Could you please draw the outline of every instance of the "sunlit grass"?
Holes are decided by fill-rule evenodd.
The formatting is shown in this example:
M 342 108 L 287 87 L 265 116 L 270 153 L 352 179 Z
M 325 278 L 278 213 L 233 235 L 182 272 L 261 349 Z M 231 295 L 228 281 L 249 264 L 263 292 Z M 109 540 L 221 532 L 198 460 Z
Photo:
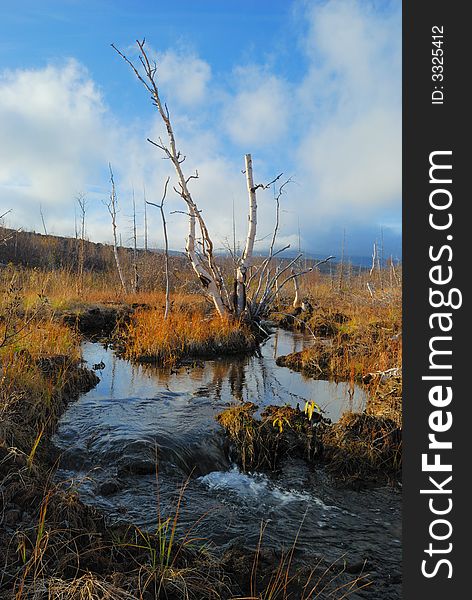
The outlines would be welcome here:
M 213 315 L 208 316 L 199 311 L 191 310 L 172 312 L 166 320 L 161 308 L 149 310 L 138 310 L 133 316 L 124 337 L 125 353 L 129 358 L 166 364 L 172 364 L 183 357 L 193 357 L 245 351 L 254 347 L 254 339 L 248 329 L 237 321 L 230 318 L 223 318 Z

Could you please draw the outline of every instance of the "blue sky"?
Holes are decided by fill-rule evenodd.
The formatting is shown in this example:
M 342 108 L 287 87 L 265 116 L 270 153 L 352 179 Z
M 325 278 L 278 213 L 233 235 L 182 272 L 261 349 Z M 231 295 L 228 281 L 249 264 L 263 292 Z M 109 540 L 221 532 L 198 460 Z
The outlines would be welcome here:
M 231 235 L 232 206 L 234 201 L 238 239 L 245 239 L 246 197 L 242 172 L 244 153 L 252 152 L 257 182 L 269 181 L 280 172 L 294 179 L 283 198 L 280 242 L 298 246 L 298 227 L 302 246 L 307 252 L 339 254 L 344 229 L 348 255 L 368 255 L 382 227 L 386 254 L 401 255 L 401 3 L 378 0 L 278 1 L 260 0 L 192 1 L 111 0 L 43 1 L 0 4 L 0 213 L 12 207 L 5 224 L 41 231 L 40 205 L 50 233 L 73 234 L 75 196 L 85 192 L 88 205 L 87 230 L 90 240 L 110 241 L 111 229 L 103 202 L 109 191 L 107 164 L 113 162 L 120 204 L 119 224 L 124 243 L 130 238 L 132 190 L 138 203 L 138 220 L 142 222 L 143 187 L 149 200 L 159 201 L 169 166 L 145 139 L 161 135 L 161 125 L 145 91 L 110 46 L 112 42 L 135 60 L 134 39 L 146 37 L 149 50 L 157 60 L 162 95 L 169 106 L 180 148 L 186 156 L 188 173 L 197 168 L 201 178 L 193 183 L 194 197 L 203 212 L 217 245 L 223 247 Z M 274 219 L 273 191 L 260 193 L 259 246 L 262 251 Z M 175 250 L 185 247 L 185 215 L 169 215 L 171 242 Z M 151 211 L 149 236 L 153 246 L 163 244 L 159 220 Z M 167 199 L 168 212 L 181 209 L 181 200 L 174 194 Z

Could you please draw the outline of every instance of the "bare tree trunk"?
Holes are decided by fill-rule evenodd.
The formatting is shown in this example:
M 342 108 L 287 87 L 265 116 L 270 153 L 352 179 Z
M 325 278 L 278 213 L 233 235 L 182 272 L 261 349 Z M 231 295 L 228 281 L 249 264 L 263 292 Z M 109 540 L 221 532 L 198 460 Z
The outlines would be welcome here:
M 144 245 L 145 253 L 147 256 L 148 248 L 148 232 L 147 211 L 147 207 L 146 196 L 145 187 L 143 187 L 144 210 Z
M 256 189 L 254 184 L 252 164 L 252 158 L 250 154 L 245 154 L 245 166 L 246 180 L 249 199 L 248 229 L 245 247 L 237 270 L 236 281 L 237 279 L 237 314 L 241 315 L 244 311 L 246 307 L 246 281 L 247 271 L 252 258 L 257 226 L 257 206 Z
M 85 194 L 81 193 L 77 196 L 77 202 L 79 206 L 80 212 L 80 240 L 79 244 L 78 265 L 78 292 L 82 293 L 83 289 L 84 270 L 85 256 L 85 229 L 86 207 L 86 201 Z
M 43 227 L 44 233 L 46 235 L 48 235 L 46 226 L 41 204 L 40 205 L 40 214 Z
M 374 242 L 373 246 L 372 261 L 372 265 L 369 274 L 370 277 L 372 278 L 376 264 L 377 256 L 377 242 Z
M 257 226 L 257 209 L 256 188 L 254 184 L 251 154 L 246 154 L 245 157 L 246 177 L 247 187 L 249 198 L 249 224 L 246 242 L 242 257 L 242 264 L 247 267 L 252 257 Z
M 338 291 L 341 292 L 342 288 L 344 276 L 344 264 L 345 244 L 346 232 L 344 228 L 343 233 L 343 239 L 341 253 L 340 274 L 339 273 Z
M 377 242 L 375 241 L 373 245 L 372 264 L 371 268 L 369 272 L 369 280 L 367 284 L 367 288 L 372 299 L 374 298 L 375 286 L 373 279 L 374 272 L 376 267 L 377 261 L 378 252 L 377 247 Z
M 292 268 L 291 273 L 294 275 L 293 280 L 295 295 L 294 294 L 293 308 L 296 309 L 300 308 L 302 303 L 301 304 L 299 285 L 298 280 L 298 276 Z
M 221 273 L 215 261 L 213 253 L 213 243 L 210 237 L 204 220 L 194 201 L 188 188 L 189 181 L 194 178 L 198 178 L 198 173 L 187 178 L 183 173 L 181 166 L 185 159 L 177 148 L 169 113 L 167 106 L 161 102 L 156 77 L 157 67 L 155 63 L 151 64 L 144 48 L 144 42 L 136 41 L 141 53 L 140 61 L 145 73 L 145 79 L 139 72 L 132 62 L 113 45 L 112 46 L 115 50 L 127 63 L 131 67 L 135 74 L 151 95 L 153 103 L 156 107 L 165 125 L 168 141 L 168 147 L 160 139 L 158 144 L 148 138 L 149 142 L 161 149 L 173 165 L 177 175 L 179 188 L 177 191 L 187 205 L 189 222 L 189 228 L 186 249 L 193 268 L 200 280 L 206 294 L 213 302 L 218 313 L 222 316 L 230 312 L 230 299 Z M 196 228 L 196 222 L 198 222 L 202 238 L 202 256 L 195 250 Z
M 164 203 L 167 193 L 168 184 L 170 179 L 169 176 L 165 183 L 163 195 L 160 205 L 147 201 L 145 203 L 158 207 L 160 210 L 163 227 L 165 255 L 165 269 L 166 285 L 165 308 L 164 319 L 167 319 L 170 311 L 170 292 L 169 269 L 169 247 L 168 242 L 167 227 L 164 210 Z
M 279 299 L 279 284 L 278 279 L 276 279 L 275 284 L 275 298 L 277 301 L 278 303 Z M 276 272 L 278 268 L 277 262 L 277 258 L 276 260 L 275 268 Z
M 135 293 L 139 292 L 139 274 L 137 260 L 137 236 L 136 213 L 136 205 L 135 201 L 134 188 L 132 193 L 133 207 L 133 243 L 134 241 L 133 250 L 133 272 L 134 276 L 133 283 L 133 292 Z
M 117 201 L 115 183 L 111 164 L 109 163 L 111 190 L 109 202 L 106 205 L 111 217 L 113 237 L 113 244 L 114 256 L 120 282 L 124 292 L 127 293 L 127 289 L 122 269 L 118 252 L 117 227 L 116 221 L 117 207 Z
M 183 174 L 182 165 L 186 157 L 178 151 L 167 105 L 161 101 L 157 80 L 157 64 L 150 61 L 144 47 L 145 42 L 136 41 L 140 52 L 138 68 L 112 44 L 113 48 L 130 67 L 151 96 L 152 102 L 157 109 L 165 126 L 167 137 L 166 145 L 159 137 L 158 143 L 148 138 L 149 142 L 160 149 L 172 164 L 177 175 L 178 189 L 174 188 L 184 201 L 187 209 L 185 213 L 188 217 L 188 232 L 186 244 L 186 251 L 191 264 L 203 287 L 205 294 L 213 303 L 220 316 L 231 314 L 241 316 L 244 312 L 250 321 L 255 322 L 266 313 L 275 296 L 289 281 L 313 270 L 317 265 L 303 271 L 287 276 L 287 272 L 296 262 L 300 256 L 289 262 L 286 266 L 280 265 L 273 271 L 271 265 L 272 258 L 290 246 L 274 252 L 274 246 L 278 228 L 278 202 L 283 186 L 281 186 L 277 202 L 277 218 L 269 256 L 256 266 L 251 265 L 256 238 L 257 222 L 257 205 L 256 192 L 258 188 L 266 189 L 280 178 L 282 174 L 267 185 L 254 184 L 251 154 L 245 155 L 246 177 L 249 201 L 248 231 L 243 252 L 237 264 L 234 291 L 230 298 L 221 271 L 216 262 L 213 251 L 214 247 L 201 212 L 193 199 L 188 186 L 190 180 L 198 178 L 198 172 L 188 177 Z M 257 274 L 258 280 L 255 291 L 251 290 L 251 283 Z M 196 231 L 197 223 L 199 228 L 199 247 L 197 252 L 196 245 Z M 234 255 L 235 236 L 233 227 L 233 253 Z M 332 256 L 316 264 L 329 261 Z M 249 299 L 248 290 L 252 291 Z

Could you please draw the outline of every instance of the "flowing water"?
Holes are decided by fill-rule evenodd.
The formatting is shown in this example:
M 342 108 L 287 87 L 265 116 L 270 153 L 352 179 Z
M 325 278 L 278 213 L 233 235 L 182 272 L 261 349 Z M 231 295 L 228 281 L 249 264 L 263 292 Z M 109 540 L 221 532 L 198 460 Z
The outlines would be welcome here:
M 217 549 L 223 550 L 235 542 L 251 548 L 257 544 L 261 520 L 267 522 L 263 546 L 278 550 L 289 547 L 303 521 L 297 545 L 297 559 L 309 562 L 314 556 L 333 561 L 345 555 L 353 562 L 367 560 L 371 569 L 384 569 L 398 577 L 400 558 L 400 494 L 386 488 L 358 491 L 342 489 L 331 484 L 321 469 L 311 469 L 300 460 L 289 460 L 275 477 L 262 474 L 244 474 L 227 461 L 220 427 L 213 417 L 227 406 L 242 401 L 252 401 L 262 408 L 270 404 L 304 405 L 306 400 L 314 400 L 334 422 L 346 410 L 362 410 L 366 399 L 362 388 L 311 379 L 274 364 L 277 356 L 300 350 L 312 341 L 303 335 L 279 330 L 264 343 L 258 355 L 222 358 L 173 369 L 134 365 L 117 357 L 113 351 L 95 343 L 84 343 L 83 355 L 89 366 L 105 366 L 99 371 L 100 383 L 68 408 L 61 420 L 54 441 L 62 456 L 58 478 L 77 488 L 82 499 L 104 510 L 111 520 L 131 521 L 151 529 L 155 527 L 158 514 L 170 515 L 183 482 L 187 480 L 180 520 L 181 530 L 211 540 Z

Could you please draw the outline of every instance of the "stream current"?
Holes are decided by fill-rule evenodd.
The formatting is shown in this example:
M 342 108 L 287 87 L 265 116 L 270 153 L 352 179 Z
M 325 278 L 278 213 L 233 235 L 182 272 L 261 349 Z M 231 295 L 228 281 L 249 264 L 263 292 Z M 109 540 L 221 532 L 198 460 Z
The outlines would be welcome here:
M 56 479 L 77 490 L 82 500 L 103 510 L 111 521 L 127 521 L 155 530 L 158 515 L 171 516 L 182 485 L 186 480 L 179 523 L 182 532 L 191 530 L 193 536 L 210 540 L 219 552 L 236 543 L 252 549 L 257 545 L 261 522 L 267 522 L 262 546 L 277 551 L 289 548 L 302 522 L 295 557 L 306 564 L 320 557 L 332 562 L 344 557 L 351 564 L 367 561 L 366 567 L 398 581 L 401 569 L 401 499 L 399 493 L 385 487 L 356 491 L 335 486 L 321 469 L 311 469 L 301 460 L 288 460 L 274 477 L 259 473 L 245 474 L 229 463 L 224 451 L 223 436 L 214 416 L 225 408 L 241 401 L 254 401 L 260 408 L 272 404 L 299 406 L 303 409 L 306 400 L 314 400 L 331 420 L 336 421 L 345 410 L 361 411 L 366 401 L 365 393 L 360 387 L 309 378 L 275 364 L 275 357 L 300 350 L 311 343 L 310 338 L 300 334 L 279 330 L 262 345 L 257 355 L 225 357 L 172 369 L 132 364 L 98 343 L 84 342 L 82 355 L 89 368 L 98 367 L 99 384 L 68 407 L 61 419 L 53 442 L 62 455 Z

